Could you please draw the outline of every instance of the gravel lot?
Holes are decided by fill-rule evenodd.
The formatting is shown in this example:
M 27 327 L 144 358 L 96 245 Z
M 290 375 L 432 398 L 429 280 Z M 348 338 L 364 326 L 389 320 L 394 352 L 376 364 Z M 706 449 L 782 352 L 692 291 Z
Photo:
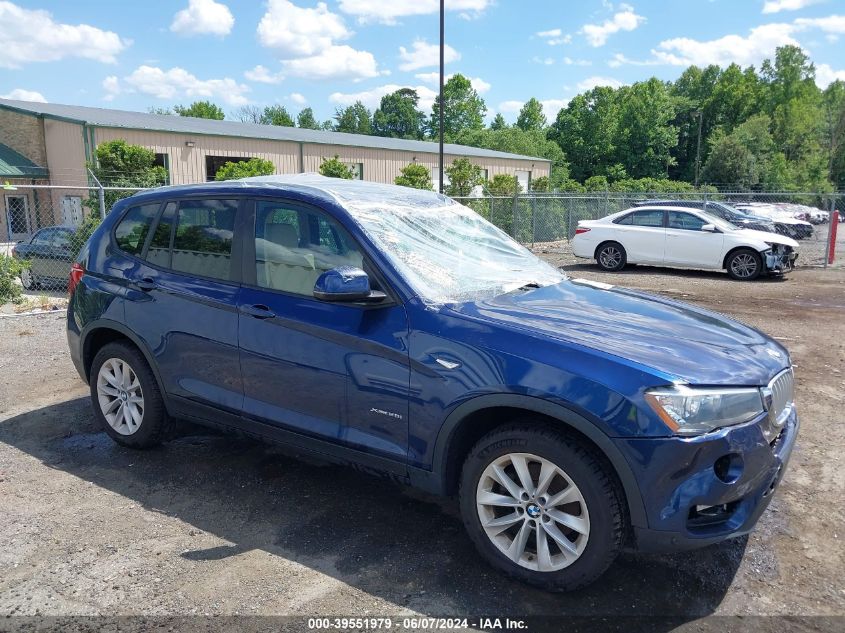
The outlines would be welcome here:
M 298 461 L 269 446 L 190 428 L 162 447 L 142 453 L 120 448 L 94 427 L 85 387 L 74 371 L 66 349 L 63 314 L 0 318 L 0 615 L 0 630 L 26 621 L 20 615 L 174 615 L 178 614 L 395 615 L 665 615 L 690 624 L 704 615 L 845 615 L 845 427 L 842 423 L 845 383 L 845 270 L 800 269 L 785 279 L 742 284 L 716 273 L 669 271 L 637 266 L 614 276 L 575 262 L 561 250 L 543 254 L 572 275 L 659 292 L 712 308 L 762 329 L 785 343 L 795 357 L 802 430 L 790 468 L 774 501 L 752 536 L 694 552 L 662 557 L 624 554 L 599 583 L 572 595 L 547 594 L 504 579 L 479 560 L 463 532 L 454 504 L 338 467 Z

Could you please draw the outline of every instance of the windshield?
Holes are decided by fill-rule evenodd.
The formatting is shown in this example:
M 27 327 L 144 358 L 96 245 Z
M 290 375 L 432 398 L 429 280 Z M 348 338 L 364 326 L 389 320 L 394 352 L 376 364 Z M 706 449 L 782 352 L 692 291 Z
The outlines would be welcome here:
M 718 229 L 725 231 L 734 231 L 739 230 L 742 228 L 734 225 L 719 217 L 706 212 L 702 212 L 702 213 L 710 223 L 714 224 Z
M 414 206 L 386 205 L 349 209 L 366 233 L 388 257 L 421 298 L 432 303 L 449 303 L 489 298 L 531 284 L 543 286 L 557 283 L 564 279 L 564 275 L 540 259 L 472 210 L 451 200 L 437 196 L 437 205 Z

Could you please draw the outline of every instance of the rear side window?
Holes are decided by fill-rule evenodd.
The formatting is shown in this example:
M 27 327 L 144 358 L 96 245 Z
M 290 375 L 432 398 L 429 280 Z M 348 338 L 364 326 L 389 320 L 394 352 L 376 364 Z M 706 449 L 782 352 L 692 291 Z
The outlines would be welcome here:
M 140 255 L 144 247 L 146 239 L 154 219 L 160 207 L 160 203 L 131 207 L 115 228 L 114 235 L 118 248 L 129 255 Z
M 204 200 L 179 201 L 175 219 L 175 229 L 171 257 L 171 268 L 175 271 L 224 280 L 232 280 L 231 254 L 235 220 L 238 204 L 237 200 Z
M 663 210 L 645 210 L 631 213 L 616 221 L 617 224 L 631 225 L 645 227 L 652 227 L 659 228 L 663 227 Z

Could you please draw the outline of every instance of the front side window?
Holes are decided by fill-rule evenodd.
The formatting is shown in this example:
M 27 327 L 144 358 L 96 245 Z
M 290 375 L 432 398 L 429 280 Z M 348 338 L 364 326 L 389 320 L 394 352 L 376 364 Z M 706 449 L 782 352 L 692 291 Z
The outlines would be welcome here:
M 32 239 L 31 242 L 32 245 L 41 246 L 49 246 L 53 232 L 53 229 L 44 229 L 35 234 Z
M 282 202 L 259 201 L 256 206 L 255 237 L 256 265 L 256 282 L 261 287 L 311 297 L 318 277 L 325 271 L 344 266 L 363 268 L 363 257 L 357 246 L 338 223 L 318 212 L 290 206 Z
M 700 231 L 702 226 L 708 223 L 699 217 L 692 214 L 682 212 L 670 211 L 669 214 L 669 228 L 696 231 Z
M 171 267 L 174 271 L 188 273 L 198 276 L 227 280 L 232 280 L 231 252 L 234 233 L 234 227 L 238 204 L 237 200 L 215 200 L 203 199 L 179 202 L 176 214 L 171 257 Z
M 136 206 L 129 209 L 115 228 L 114 236 L 119 249 L 130 255 L 140 255 L 142 251 L 152 223 L 160 207 L 160 203 L 156 202 L 151 204 Z

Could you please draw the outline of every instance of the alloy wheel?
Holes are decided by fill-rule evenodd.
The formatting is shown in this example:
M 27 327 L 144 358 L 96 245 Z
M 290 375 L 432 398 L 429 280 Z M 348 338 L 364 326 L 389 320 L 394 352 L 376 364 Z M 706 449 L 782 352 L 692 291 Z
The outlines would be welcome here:
M 609 269 L 615 268 L 620 264 L 622 256 L 620 251 L 616 248 L 612 246 L 607 246 L 601 250 L 599 257 L 602 266 Z
M 122 435 L 132 435 L 139 429 L 143 420 L 144 410 L 144 398 L 139 378 L 127 362 L 119 358 L 110 358 L 103 363 L 99 371 L 97 379 L 97 395 L 100 408 L 108 424 L 113 430 Z
M 744 278 L 748 278 L 753 276 L 756 274 L 758 264 L 754 256 L 748 253 L 742 253 L 735 256 L 731 262 L 731 270 L 737 277 Z
M 30 290 L 34 287 L 35 283 L 34 278 L 31 272 L 28 268 L 23 268 L 20 273 L 21 282 L 24 289 Z
M 590 532 L 589 514 L 583 494 L 570 477 L 558 466 L 546 459 L 530 453 L 511 453 L 499 457 L 487 466 L 479 480 L 476 492 L 476 505 L 481 526 L 493 545 L 512 561 L 520 566 L 534 571 L 551 572 L 566 568 L 579 558 L 586 547 Z

